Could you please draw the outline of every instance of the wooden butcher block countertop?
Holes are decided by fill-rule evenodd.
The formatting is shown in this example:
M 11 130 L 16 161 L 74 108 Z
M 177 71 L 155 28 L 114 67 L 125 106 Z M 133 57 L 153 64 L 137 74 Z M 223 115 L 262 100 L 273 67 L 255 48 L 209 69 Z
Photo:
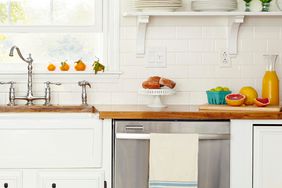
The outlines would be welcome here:
M 98 112 L 100 119 L 166 119 L 176 119 L 183 120 L 187 119 L 216 120 L 243 119 L 282 119 L 282 112 L 268 112 L 240 111 L 214 110 L 199 110 L 199 106 L 193 105 L 180 105 L 168 106 L 167 108 L 157 109 L 147 107 L 144 105 L 95 105 L 95 107 L 90 105 L 88 106 L 69 106 L 59 105 L 49 106 L 37 105 L 31 106 L 19 105 L 10 107 L 8 106 L 0 106 L 0 113 L 12 113 L 45 112 L 70 113 L 94 113 Z
M 23 105 L 17 105 L 15 106 L 0 106 L 0 113 L 17 113 L 40 112 L 49 112 L 68 113 L 91 113 L 96 112 L 96 109 L 92 106 L 73 106 L 55 105 L 50 106 L 38 105 L 29 106 Z
M 104 105 L 98 106 L 100 105 L 95 105 L 95 107 L 99 113 L 101 119 L 178 119 L 182 120 L 188 119 L 215 120 L 215 119 L 219 120 L 238 119 L 282 119 L 282 112 L 265 112 L 243 111 L 231 111 L 209 110 L 199 110 L 199 106 L 178 105 L 174 106 L 168 106 L 167 108 L 159 109 L 150 108 L 143 105 Z

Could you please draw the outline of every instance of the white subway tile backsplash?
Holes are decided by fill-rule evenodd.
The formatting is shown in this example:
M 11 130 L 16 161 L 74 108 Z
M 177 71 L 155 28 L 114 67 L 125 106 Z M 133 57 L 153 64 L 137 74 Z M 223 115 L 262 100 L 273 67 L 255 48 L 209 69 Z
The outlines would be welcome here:
M 227 47 L 228 49 L 227 44 L 227 39 L 219 39 L 215 40 L 215 51 L 221 52 L 222 51 L 227 51 Z
M 189 41 L 189 51 L 192 52 L 207 52 L 214 51 L 215 47 L 215 41 L 211 39 L 192 39 L 190 40 Z
M 245 24 L 240 27 L 239 37 L 238 35 L 239 39 L 253 39 L 254 37 L 254 27 L 252 26 L 245 26 Z
M 201 53 L 191 53 L 187 52 L 189 53 L 177 53 L 176 56 L 176 64 L 180 64 L 193 65 L 200 65 L 201 63 Z
M 207 27 L 203 27 L 203 38 L 212 39 L 226 39 L 227 37 L 227 33 L 228 29 L 227 26 L 209 26 Z
M 237 58 L 231 58 L 232 64 L 235 65 L 242 65 L 243 68 L 245 66 L 243 65 L 250 64 L 254 64 L 254 57 L 253 53 L 245 52 L 241 52 L 235 57 Z
M 123 79 L 127 79 L 130 78 L 135 79 L 133 78 L 137 79 L 141 77 L 142 76 L 142 72 L 141 74 L 140 70 L 143 69 L 144 66 L 123 66 L 119 69 L 124 73 L 120 76 L 122 80 Z
M 136 49 L 135 51 L 136 45 L 136 40 L 120 40 L 120 52 L 123 53 L 125 52 L 130 53 L 135 53 Z
M 81 92 L 74 93 L 74 92 L 70 94 L 69 92 L 62 92 L 58 94 L 59 101 L 60 105 L 66 105 L 70 104 L 75 105 L 80 105 L 81 103 Z
M 161 39 L 165 40 L 170 39 L 168 40 L 175 39 L 176 39 L 176 27 L 159 27 L 151 26 L 153 27 L 148 27 L 147 30 L 147 34 L 146 36 L 148 40 L 153 39 Z
M 116 92 L 112 94 L 112 103 L 115 104 L 138 104 L 138 95 L 140 95 L 136 92 Z
M 241 66 L 239 65 L 234 65 L 234 64 L 230 67 L 221 67 L 217 66 L 216 68 L 214 77 L 222 79 L 223 79 L 240 78 L 241 76 Z
M 165 48 L 166 46 L 167 52 L 184 52 L 188 50 L 188 41 L 184 40 L 165 40 L 164 43 Z
M 203 36 L 203 34 L 202 27 L 190 26 L 191 27 L 187 26 L 183 26 L 181 27 L 177 27 L 177 38 L 180 39 L 191 39 L 200 38 L 200 40 Z
M 177 64 L 176 59 L 176 54 L 178 54 L 173 52 L 171 53 L 167 53 L 166 60 L 167 65 L 170 65 L 168 66 L 173 65 Z
M 267 50 L 267 40 L 257 39 L 244 39 L 246 40 L 241 40 L 241 45 L 239 45 L 239 51 L 248 52 L 266 52 Z
M 207 65 L 212 65 L 219 66 L 220 56 L 220 54 L 218 53 L 202 53 L 202 64 Z
M 127 27 L 120 27 L 120 39 L 136 39 L 137 31 L 136 32 L 137 28 L 134 26 L 131 26 Z
M 92 92 L 88 94 L 88 103 L 91 104 L 99 104 L 108 105 L 112 104 L 112 93 L 108 92 Z
M 142 84 L 143 80 L 141 79 L 123 79 L 122 82 L 122 90 L 120 91 L 125 92 L 133 92 L 138 93 L 139 89 L 142 88 Z
M 217 78 L 216 72 L 214 71 L 216 71 L 216 67 L 213 65 L 209 65 L 199 66 L 193 65 L 188 67 L 188 78 L 195 78 L 199 79 L 206 78 Z
M 187 92 L 177 92 L 176 94 L 169 96 L 163 96 L 163 102 L 166 104 L 175 104 L 179 105 L 190 104 L 191 102 L 190 94 Z
M 258 79 L 262 79 L 263 76 L 265 71 L 265 66 L 249 65 L 244 65 L 246 66 L 242 67 L 241 74 L 242 72 L 242 78 L 244 78 L 251 79 L 249 78 Z
M 195 105 L 205 104 L 207 103 L 207 99 L 206 92 L 192 92 L 191 94 L 190 92 L 191 101 L 190 99 L 190 104 L 197 104 Z
M 254 38 L 257 39 L 272 39 L 279 40 L 280 38 L 280 27 L 278 26 L 274 27 L 276 26 L 267 27 L 263 26 L 256 26 L 258 27 L 254 27 Z
M 280 39 L 267 39 L 267 54 L 277 54 L 281 53 L 282 45 L 282 40 Z
M 120 56 L 120 65 L 123 66 L 140 66 L 145 65 L 145 59 L 144 57 L 138 58 L 135 53 L 121 53 Z

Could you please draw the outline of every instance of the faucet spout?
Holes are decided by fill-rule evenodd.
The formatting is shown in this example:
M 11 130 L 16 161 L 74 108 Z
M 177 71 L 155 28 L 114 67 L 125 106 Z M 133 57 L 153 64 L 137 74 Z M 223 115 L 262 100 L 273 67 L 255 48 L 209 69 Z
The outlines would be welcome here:
M 27 63 L 31 64 L 33 61 L 32 56 L 31 58 L 31 54 L 30 53 L 28 58 L 24 58 L 22 55 L 21 51 L 20 50 L 17 46 L 13 46 L 10 50 L 9 56 L 12 57 L 14 56 L 14 50 L 16 50 L 20 58 Z

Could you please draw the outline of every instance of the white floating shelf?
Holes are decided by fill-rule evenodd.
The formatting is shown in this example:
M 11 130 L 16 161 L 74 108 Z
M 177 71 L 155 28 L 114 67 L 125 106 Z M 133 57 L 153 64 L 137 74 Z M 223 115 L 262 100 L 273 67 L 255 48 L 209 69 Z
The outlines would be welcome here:
M 147 25 L 149 24 L 151 16 L 166 17 L 180 17 L 184 16 L 191 17 L 204 17 L 208 16 L 221 17 L 226 17 L 229 19 L 228 40 L 228 51 L 229 55 L 233 56 L 237 56 L 238 46 L 238 35 L 240 28 L 240 24 L 244 23 L 244 19 L 246 16 L 263 17 L 269 17 L 282 16 L 282 12 L 201 12 L 187 11 L 185 12 L 125 12 L 122 16 L 129 17 L 138 17 L 137 22 L 138 22 L 137 39 L 137 45 L 136 50 L 137 56 L 143 56 L 145 53 L 145 45 Z
M 282 11 L 280 12 L 209 12 L 191 11 L 188 11 L 184 12 L 126 12 L 122 15 L 126 17 L 135 16 L 282 16 Z

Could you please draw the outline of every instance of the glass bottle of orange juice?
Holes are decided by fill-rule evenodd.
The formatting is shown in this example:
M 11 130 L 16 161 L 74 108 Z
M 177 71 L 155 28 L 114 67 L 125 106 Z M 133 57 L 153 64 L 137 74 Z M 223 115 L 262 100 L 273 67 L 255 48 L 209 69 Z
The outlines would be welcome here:
M 265 98 L 269 98 L 271 106 L 272 105 L 279 105 L 279 79 L 276 73 L 275 69 L 275 65 L 277 61 L 278 57 L 278 55 L 265 55 L 265 57 L 267 65 L 266 71 L 263 78 L 262 85 L 262 97 Z

